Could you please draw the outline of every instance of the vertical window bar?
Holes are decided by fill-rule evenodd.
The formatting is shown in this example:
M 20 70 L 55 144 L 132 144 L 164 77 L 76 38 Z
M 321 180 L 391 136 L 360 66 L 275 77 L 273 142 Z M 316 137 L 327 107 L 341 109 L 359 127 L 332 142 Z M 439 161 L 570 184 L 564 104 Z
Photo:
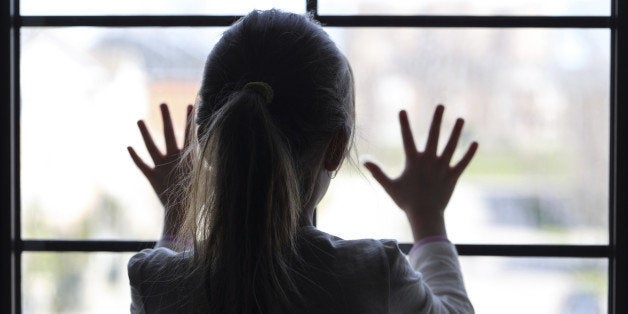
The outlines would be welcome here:
M 11 84 L 10 116 L 11 122 L 11 140 L 9 151 L 11 162 L 11 202 L 10 206 L 13 217 L 12 221 L 13 227 L 12 241 L 13 247 L 13 296 L 14 294 L 13 307 L 15 313 L 22 313 L 22 264 L 21 260 L 22 254 L 21 221 L 21 205 L 20 148 L 20 102 L 21 98 L 20 89 L 20 79 L 21 75 L 20 56 L 21 42 L 20 38 L 21 32 L 21 27 L 19 23 L 21 19 L 20 6 L 20 0 L 10 0 L 13 4 L 12 10 L 11 55 L 11 65 L 12 67 L 10 85 Z
M 306 12 L 310 14 L 314 17 L 318 17 L 318 5 L 317 0 L 306 0 Z
M 12 313 L 13 295 L 12 247 L 11 182 L 11 157 L 10 153 L 11 141 L 11 68 L 11 34 L 12 30 L 11 9 L 11 1 L 3 1 L 0 5 L 0 20 L 2 24 L 0 27 L 0 55 L 8 56 L 0 59 L 0 146 L 0 238 L 0 308 L 0 312 L 5 313 Z
M 616 9 L 617 1 L 611 0 L 611 17 L 615 23 L 611 26 L 610 33 L 610 74 L 609 103 L 610 107 L 609 154 L 609 181 L 608 226 L 608 241 L 610 249 L 610 255 L 608 261 L 608 274 L 607 291 L 608 291 L 607 300 L 608 306 L 607 313 L 615 313 L 614 309 L 617 298 L 616 292 L 614 289 L 616 280 L 614 275 L 615 261 L 615 211 L 616 203 L 615 198 L 617 194 L 615 190 L 616 185 L 615 182 L 617 178 L 615 159 L 616 161 L 617 143 L 616 114 L 617 102 L 616 95 L 617 55 L 616 50 L 617 44 L 616 39 L 618 18 Z
M 306 12 L 312 16 L 313 18 L 318 19 L 318 7 L 317 0 L 306 0 Z M 312 222 L 313 226 L 317 227 L 317 209 L 315 208 L 314 210 Z
M 609 281 L 613 283 L 609 288 L 609 310 L 613 313 L 628 313 L 628 275 L 627 271 L 628 263 L 628 234 L 626 228 L 628 217 L 626 211 L 628 204 L 626 192 L 628 175 L 626 169 L 628 142 L 628 137 L 624 135 L 628 129 L 626 125 L 628 118 L 628 91 L 625 86 L 628 82 L 628 24 L 627 20 L 628 14 L 628 5 L 626 1 L 614 0 L 612 4 L 612 13 L 615 18 L 615 23 L 612 32 L 612 40 L 614 44 L 612 52 L 612 59 L 614 63 L 613 76 L 611 81 L 613 110 L 613 129 L 611 133 L 614 137 L 615 148 L 612 157 L 614 179 L 612 183 L 613 200 L 611 216 L 611 243 L 613 255 L 609 264 L 613 268 L 609 269 Z

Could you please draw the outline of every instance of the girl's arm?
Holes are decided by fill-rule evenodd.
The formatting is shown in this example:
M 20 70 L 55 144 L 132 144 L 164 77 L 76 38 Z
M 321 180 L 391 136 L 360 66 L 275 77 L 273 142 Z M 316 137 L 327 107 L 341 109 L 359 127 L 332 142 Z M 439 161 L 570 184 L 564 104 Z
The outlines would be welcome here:
M 139 120 L 137 123 L 141 134 L 154 165 L 153 167 L 149 166 L 145 161 L 140 158 L 132 147 L 127 148 L 132 159 L 136 165 L 148 180 L 164 207 L 164 222 L 162 236 L 157 246 L 166 245 L 173 240 L 181 225 L 185 209 L 180 201 L 183 191 L 179 191 L 180 186 L 179 177 L 175 171 L 184 155 L 185 150 L 189 145 L 189 133 L 192 126 L 191 120 L 193 107 L 190 104 L 187 109 L 184 143 L 182 149 L 178 146 L 169 110 L 166 104 L 160 105 L 164 127 L 164 136 L 166 147 L 166 152 L 162 153 L 155 144 L 143 120 Z
M 466 293 L 455 247 L 446 240 L 446 231 L 444 219 L 444 211 L 450 199 L 458 179 L 473 157 L 479 145 L 474 141 L 459 162 L 451 166 L 451 160 L 458 143 L 464 121 L 460 118 L 456 121 L 451 135 L 442 153 L 438 155 L 437 148 L 444 106 L 440 105 L 436 108 L 430 128 L 426 146 L 423 152 L 417 151 L 409 124 L 406 112 L 401 110 L 399 116 L 406 159 L 404 172 L 397 178 L 391 179 L 375 164 L 368 162 L 365 165 L 401 209 L 405 211 L 413 232 L 415 245 L 410 253 L 409 260 L 413 269 L 420 273 L 413 272 L 397 248 L 388 250 L 390 273 L 390 300 L 391 312 L 405 312 L 410 307 L 422 313 L 474 313 L 473 307 Z

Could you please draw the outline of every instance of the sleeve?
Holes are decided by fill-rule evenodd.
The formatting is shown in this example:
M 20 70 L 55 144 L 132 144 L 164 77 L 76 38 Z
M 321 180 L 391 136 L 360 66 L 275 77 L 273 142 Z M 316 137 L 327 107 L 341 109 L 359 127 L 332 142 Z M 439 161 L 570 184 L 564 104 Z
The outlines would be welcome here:
M 154 249 L 146 249 L 139 252 L 130 259 L 127 266 L 129 280 L 131 291 L 131 300 L 130 313 L 146 313 L 147 306 L 146 301 L 147 294 L 154 292 L 146 291 L 147 286 L 152 287 L 156 286 L 148 278 L 154 278 L 155 273 L 163 272 L 163 267 L 167 264 L 169 259 L 176 258 L 177 253 L 170 249 L 163 247 L 159 247 Z
M 474 313 L 473 307 L 467 296 L 458 260 L 458 256 L 454 246 L 448 242 L 437 242 L 427 243 L 412 251 L 408 259 L 399 250 L 395 241 L 384 242 L 384 244 L 389 264 L 389 313 Z
M 131 292 L 131 300 L 130 313 L 145 313 L 144 306 L 142 298 L 141 287 L 143 267 L 145 263 L 145 259 L 147 254 L 150 249 L 144 250 L 134 255 L 129 261 L 127 267 L 130 286 Z

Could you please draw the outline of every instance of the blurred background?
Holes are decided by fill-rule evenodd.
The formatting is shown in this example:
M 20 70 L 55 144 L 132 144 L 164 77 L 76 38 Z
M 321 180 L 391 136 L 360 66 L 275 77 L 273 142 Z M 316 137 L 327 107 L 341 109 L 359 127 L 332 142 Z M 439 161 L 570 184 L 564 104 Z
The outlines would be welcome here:
M 465 28 L 325 28 L 350 61 L 355 74 L 357 123 L 354 149 L 318 209 L 317 224 L 321 230 L 346 238 L 393 238 L 405 243 L 413 241 L 404 215 L 360 165 L 360 159 L 376 160 L 392 176 L 400 172 L 403 158 L 397 118 L 398 109 L 407 108 L 419 147 L 423 145 L 433 110 L 438 102 L 446 105 L 442 134 L 447 134 L 458 116 L 466 118 L 460 154 L 475 139 L 481 148 L 461 180 L 446 213 L 450 240 L 462 244 L 608 244 L 610 36 L 609 29 Z M 182 131 L 186 104 L 194 104 L 206 56 L 225 28 L 158 28 L 22 27 L 21 32 L 21 179 L 22 235 L 24 239 L 156 240 L 161 232 L 162 208 L 147 182 L 129 158 L 125 146 L 133 146 L 148 160 L 135 121 L 145 119 L 157 142 L 163 141 L 159 103 L 169 103 L 178 130 Z M 461 257 L 468 291 L 478 313 L 554 313 L 603 313 L 607 311 L 607 259 Z M 129 311 L 130 296 L 125 267 L 131 253 L 23 253 L 23 309 L 25 313 L 102 313 Z M 592 0 L 530 1 L 342 1 L 320 0 L 319 14 L 574 15 L 610 15 L 610 3 Z M 245 14 L 252 8 L 275 8 L 304 13 L 304 1 L 120 1 L 22 0 L 22 15 Z

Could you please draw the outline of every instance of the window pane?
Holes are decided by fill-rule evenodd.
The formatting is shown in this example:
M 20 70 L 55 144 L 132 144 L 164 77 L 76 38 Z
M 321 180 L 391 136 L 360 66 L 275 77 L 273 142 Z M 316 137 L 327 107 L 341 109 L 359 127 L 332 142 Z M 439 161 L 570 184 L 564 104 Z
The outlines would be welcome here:
M 133 253 L 54 253 L 42 252 L 32 253 L 23 253 L 22 268 L 22 313 L 128 313 L 131 301 L 129 283 L 126 269 L 126 265 Z
M 568 259 L 546 258 L 510 258 L 488 257 L 461 257 L 461 263 L 467 291 L 477 313 L 499 313 L 572 314 L 596 314 L 607 313 L 608 304 L 607 299 L 608 288 L 607 259 Z
M 358 155 L 372 155 L 391 176 L 398 174 L 404 162 L 397 120 L 398 108 L 408 109 L 417 145 L 421 149 L 435 104 L 446 104 L 441 150 L 457 116 L 467 119 L 460 149 L 466 148 L 473 139 L 481 143 L 475 159 L 462 177 L 446 212 L 450 238 L 459 243 L 607 243 L 609 164 L 609 31 L 576 29 L 395 29 L 372 28 L 344 29 L 330 28 L 331 33 L 351 60 L 356 82 L 357 132 L 355 141 Z M 366 171 L 345 163 L 345 168 L 338 173 L 318 211 L 318 226 L 325 231 L 347 238 L 382 237 L 411 242 L 411 234 L 404 215 Z
M 136 124 L 137 119 L 145 119 L 157 143 L 163 143 L 161 119 L 158 104 L 164 102 L 170 104 L 175 124 L 182 132 L 186 104 L 194 103 L 206 57 L 224 29 L 220 28 L 187 29 L 173 28 L 164 29 L 154 28 L 113 29 L 103 28 L 23 28 L 22 33 L 21 78 L 22 82 L 21 133 L 21 159 L 22 231 L 24 237 L 63 238 L 95 238 L 154 239 L 161 233 L 162 209 L 149 184 L 128 156 L 126 146 L 132 145 L 145 159 L 150 161 Z
M 493 257 L 462 257 L 461 262 L 466 286 L 477 313 L 549 313 L 585 313 L 589 314 L 606 313 L 607 305 L 607 260 L 597 259 L 503 258 Z M 22 303 L 24 313 L 117 313 L 128 312 L 130 301 L 130 290 L 125 266 L 133 253 L 34 253 L 28 252 L 23 254 Z
M 392 175 L 401 169 L 402 157 L 395 112 L 402 106 L 409 109 L 417 140 L 423 138 L 435 103 L 448 104 L 444 127 L 450 126 L 457 115 L 467 118 L 463 147 L 474 138 L 482 144 L 479 153 L 462 179 L 447 212 L 451 238 L 460 243 L 607 243 L 609 124 L 608 100 L 609 72 L 609 35 L 607 30 L 471 29 L 331 29 L 331 33 L 351 61 L 356 75 L 358 119 L 356 145 L 358 153 L 374 155 Z M 205 57 L 224 29 L 220 28 L 114 29 L 106 28 L 24 28 L 22 38 L 21 178 L 23 236 L 50 238 L 124 238 L 153 239 L 160 234 L 162 208 L 150 187 L 128 157 L 125 146 L 132 145 L 147 159 L 135 121 L 144 117 L 160 144 L 161 124 L 157 103 L 166 102 L 172 105 L 175 122 L 181 127 L 185 104 L 194 102 Z M 339 173 L 320 207 L 318 221 L 320 228 L 347 238 L 378 237 L 412 240 L 404 216 L 370 178 L 348 167 Z
M 511 0 L 507 1 L 493 0 L 476 1 L 466 0 L 398 0 L 394 1 L 376 0 L 319 0 L 319 13 L 323 15 L 418 15 L 532 15 L 555 16 L 610 16 L 610 1 L 606 0 L 554 0 L 550 1 L 536 0 Z
M 264 9 L 277 8 L 288 11 L 299 13 L 305 13 L 305 0 L 263 0 L 259 1 L 247 0 L 213 1 L 181 0 L 98 0 L 85 1 L 77 0 L 20 0 L 21 15 L 243 15 L 254 9 Z

